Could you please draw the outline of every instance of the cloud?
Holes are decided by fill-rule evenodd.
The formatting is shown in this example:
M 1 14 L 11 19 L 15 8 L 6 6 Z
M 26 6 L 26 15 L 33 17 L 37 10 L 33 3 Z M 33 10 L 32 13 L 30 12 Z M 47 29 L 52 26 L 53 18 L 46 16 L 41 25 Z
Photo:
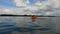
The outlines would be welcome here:
M 18 9 L 14 12 L 17 14 L 26 14 L 24 13 L 29 14 L 35 14 L 40 15 L 38 14 L 43 15 L 60 15 L 60 0 L 48 0 L 43 2 L 39 2 L 42 0 L 34 0 L 35 4 L 36 5 L 30 6 L 28 5 L 30 4 L 29 0 L 14 0 L 14 1 L 16 5 L 19 9 Z
M 4 8 L 0 7 L 0 14 L 13 14 L 13 11 L 7 8 Z
M 16 6 L 20 7 L 24 7 L 25 5 L 25 7 L 29 4 L 29 0 L 14 0 L 14 1 L 16 5 Z
M 45 15 L 60 15 L 59 11 L 60 12 L 60 0 L 49 0 L 44 2 L 40 2 L 38 0 L 35 5 L 36 5 L 36 7 L 38 7 L 38 10 L 37 10 L 39 12 L 40 10 L 41 12 L 43 11 L 43 12 Z M 58 10 L 59 9 L 59 10 Z M 42 11 L 41 10 L 42 10 Z
M 27 13 L 23 10 L 19 8 L 19 9 L 14 10 L 14 13 L 17 15 L 22 15 Z
M 37 14 L 38 15 L 40 14 L 41 15 L 42 13 L 38 13 L 42 11 L 38 11 L 44 9 L 44 6 L 42 5 L 42 3 L 39 2 L 36 2 L 36 5 L 33 6 L 32 7 L 28 5 L 30 3 L 29 0 L 27 1 L 27 3 L 22 2 L 22 0 L 20 0 L 18 1 L 18 0 L 15 0 L 16 2 L 15 3 L 16 3 L 16 6 L 19 7 L 20 9 L 17 10 L 18 12 L 15 13 L 19 14 L 20 11 L 20 15 L 22 10 L 22 14 L 24 14 L 24 13 L 28 13 L 28 14 Z M 19 3 L 19 5 L 17 5 L 17 3 Z M 22 3 L 23 5 L 21 5 Z M 23 9 L 22 6 L 23 6 Z M 39 0 L 38 0 L 39 1 Z M 17 3 L 16 2 L 17 2 Z M 19 2 L 20 2 L 20 3 Z M 28 4 L 27 3 L 28 3 Z M 37 13 L 36 13 L 37 12 Z
M 60 4 L 60 0 L 53 0 L 55 1 L 50 0 L 52 6 L 56 8 L 59 8 Z
M 51 15 L 55 12 L 51 12 L 49 11 L 44 14 L 48 15 Z

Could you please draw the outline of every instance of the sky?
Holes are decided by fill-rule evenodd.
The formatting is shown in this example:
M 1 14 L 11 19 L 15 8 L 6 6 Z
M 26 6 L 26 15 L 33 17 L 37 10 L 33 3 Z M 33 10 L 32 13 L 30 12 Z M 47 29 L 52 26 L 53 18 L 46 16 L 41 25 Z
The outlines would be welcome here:
M 47 15 L 56 16 L 60 16 L 60 0 L 0 0 L 0 14 L 8 14 L 21 15 L 27 14 L 28 15 Z

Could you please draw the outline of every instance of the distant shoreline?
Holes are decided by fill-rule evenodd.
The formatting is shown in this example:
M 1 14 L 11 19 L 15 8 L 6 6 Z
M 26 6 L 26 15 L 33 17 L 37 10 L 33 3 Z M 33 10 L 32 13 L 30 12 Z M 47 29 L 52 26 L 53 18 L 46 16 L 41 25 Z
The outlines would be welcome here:
M 23 15 L 19 15 L 7 14 L 0 14 L 0 16 L 12 16 L 23 17 L 31 17 L 33 15 L 25 15 L 27 14 Z M 47 16 L 41 15 L 35 15 L 38 17 L 60 17 L 60 16 L 53 16 L 45 15 Z
M 7 15 L 4 14 L 0 15 L 1 16 L 11 16 L 22 17 L 31 17 L 33 15 Z M 60 16 L 47 16 L 39 15 L 35 15 L 38 17 L 60 17 Z

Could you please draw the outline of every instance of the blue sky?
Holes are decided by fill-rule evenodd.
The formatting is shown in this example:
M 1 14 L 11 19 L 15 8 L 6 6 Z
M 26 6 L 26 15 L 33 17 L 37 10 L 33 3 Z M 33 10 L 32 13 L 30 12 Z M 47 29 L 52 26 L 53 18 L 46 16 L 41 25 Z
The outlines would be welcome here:
M 28 0 L 30 1 L 30 5 L 34 5 L 36 3 L 32 0 Z
M 15 8 L 16 7 L 13 2 L 12 0 L 0 0 L 0 6 L 2 6 L 8 8 L 8 7 L 11 8 Z
M 16 7 L 13 1 L 11 0 L 0 0 L 0 6 L 12 8 L 16 8 Z M 29 0 L 30 4 L 29 5 L 31 6 L 35 4 L 36 3 L 32 0 Z M 40 0 L 41 2 L 45 0 Z
M 22 1 L 22 0 L 0 0 L 0 13 L 12 13 L 12 14 L 19 14 L 20 15 L 20 14 L 33 14 L 33 13 L 38 15 L 58 15 L 59 16 L 60 15 L 60 0 L 25 0 L 25 1 L 24 0 Z M 22 7 L 22 6 L 24 6 Z M 1 8 L 1 7 L 3 7 Z M 24 2 L 23 1 L 24 1 Z M 57 5 L 56 5 L 57 4 Z M 50 7 L 49 7 L 50 6 Z M 59 9 L 59 10 L 58 10 Z M 33 11 L 34 11 L 34 12 Z

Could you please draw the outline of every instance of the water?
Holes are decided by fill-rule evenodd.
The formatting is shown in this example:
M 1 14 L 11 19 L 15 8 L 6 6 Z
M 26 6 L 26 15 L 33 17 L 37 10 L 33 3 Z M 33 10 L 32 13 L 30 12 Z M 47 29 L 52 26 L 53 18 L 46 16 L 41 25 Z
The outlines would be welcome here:
M 53 27 L 50 28 L 52 28 L 58 33 L 60 33 L 60 17 L 38 17 L 37 22 L 38 23 L 34 23 L 40 25 L 41 26 L 48 27 L 48 25 Z M 0 23 L 7 21 L 7 19 L 11 19 L 13 22 L 11 23 L 17 23 L 15 24 L 18 28 L 19 27 L 27 25 L 28 22 L 32 22 L 31 21 L 30 17 L 2 17 L 1 15 L 0 19 Z

